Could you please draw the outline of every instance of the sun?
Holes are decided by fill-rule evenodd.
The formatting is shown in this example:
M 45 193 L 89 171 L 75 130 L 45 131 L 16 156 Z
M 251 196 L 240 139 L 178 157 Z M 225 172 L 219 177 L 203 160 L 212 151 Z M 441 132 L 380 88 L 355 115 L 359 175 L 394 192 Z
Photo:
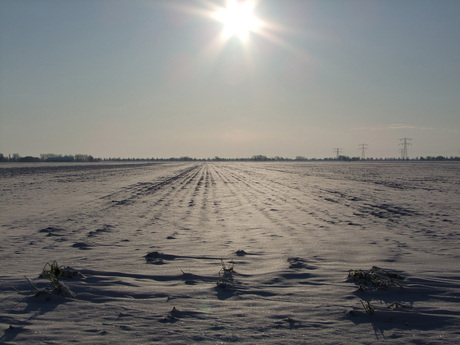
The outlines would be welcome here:
M 223 24 L 222 35 L 223 40 L 227 40 L 233 37 L 238 37 L 241 41 L 246 42 L 249 38 L 250 32 L 257 32 L 261 25 L 261 21 L 256 16 L 254 12 L 256 5 L 255 1 L 227 0 L 226 7 L 218 9 L 214 14 L 215 19 Z

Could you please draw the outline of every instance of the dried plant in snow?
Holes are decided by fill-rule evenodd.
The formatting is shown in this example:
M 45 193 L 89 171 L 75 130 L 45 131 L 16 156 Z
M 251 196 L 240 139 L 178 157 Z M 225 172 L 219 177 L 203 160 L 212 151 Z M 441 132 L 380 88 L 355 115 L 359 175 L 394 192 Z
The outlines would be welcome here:
M 373 314 L 375 311 L 374 307 L 371 305 L 369 301 L 363 302 L 365 301 L 361 300 L 360 301 L 365 311 L 370 314 Z
M 223 289 L 232 289 L 235 287 L 235 283 L 234 283 L 232 274 L 233 272 L 233 267 L 234 269 L 233 263 L 231 266 L 227 265 L 221 259 L 221 263 L 222 267 L 219 272 L 219 278 L 216 283 L 217 286 Z
M 359 290 L 364 291 L 371 289 L 377 289 L 375 290 L 385 289 L 392 286 L 403 288 L 399 281 L 405 279 L 397 273 L 391 272 L 375 266 L 374 266 L 369 270 L 361 270 L 359 269 L 349 270 L 348 277 L 349 280 L 353 280 L 359 286 Z
M 83 276 L 79 272 L 66 266 L 59 266 L 56 260 L 51 263 L 46 263 L 43 268 L 39 278 L 48 278 L 52 283 L 55 289 L 51 290 L 49 289 L 39 290 L 26 278 L 31 286 L 36 289 L 36 296 L 46 295 L 47 294 L 54 293 L 61 296 L 73 298 L 76 296 L 75 293 L 70 290 L 68 286 L 61 281 L 60 280 L 61 277 L 72 278 L 76 276 Z

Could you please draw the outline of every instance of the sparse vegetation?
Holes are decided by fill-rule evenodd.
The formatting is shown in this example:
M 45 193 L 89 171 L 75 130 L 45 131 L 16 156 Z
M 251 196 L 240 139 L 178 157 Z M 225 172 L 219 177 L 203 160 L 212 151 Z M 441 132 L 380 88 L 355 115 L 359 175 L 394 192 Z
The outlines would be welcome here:
M 373 314 L 375 311 L 374 307 L 371 305 L 369 301 L 365 301 L 361 300 L 360 301 L 365 311 L 370 314 Z
M 222 267 L 219 273 L 220 276 L 222 271 L 223 273 L 224 274 L 233 272 L 233 268 L 234 266 L 232 262 L 232 266 L 228 266 L 224 263 L 222 259 L 221 260 Z
M 59 266 L 57 262 L 55 261 L 54 261 L 50 264 L 49 262 L 45 264 L 39 277 L 42 278 L 48 277 L 49 279 L 53 284 L 55 289 L 58 289 L 60 285 L 59 279 L 62 275 L 62 270 L 65 266 Z
M 369 270 L 353 269 L 348 271 L 348 280 L 352 281 L 359 286 L 358 290 L 362 292 L 370 291 L 383 290 L 392 287 L 396 287 L 403 288 L 399 281 L 405 279 L 398 273 L 393 272 L 374 266 Z M 371 314 L 375 313 L 375 307 L 368 301 L 359 300 L 366 313 Z M 405 305 L 396 301 L 385 307 L 389 309 L 396 309 L 405 307 Z
M 234 267 L 233 262 L 231 266 L 230 265 L 226 265 L 223 260 L 221 260 L 221 264 L 222 266 L 219 272 L 219 277 L 216 283 L 217 286 L 223 289 L 231 289 L 235 288 L 235 284 L 233 280 L 233 276 L 232 275 Z
M 391 272 L 375 266 L 373 266 L 370 270 L 366 270 L 356 269 L 349 270 L 348 279 L 354 281 L 359 287 L 359 291 L 366 291 L 370 289 L 385 289 L 392 286 L 402 288 L 402 286 L 398 281 L 405 279 L 397 273 Z
M 61 277 L 72 278 L 78 276 L 82 276 L 79 272 L 69 267 L 65 266 L 59 266 L 56 260 L 51 263 L 46 263 L 43 268 L 39 278 L 48 278 L 52 282 L 53 286 L 53 290 L 45 288 L 41 290 L 36 288 L 30 281 L 26 276 L 26 278 L 31 286 L 36 290 L 36 296 L 47 295 L 54 293 L 61 296 L 73 298 L 76 296 L 75 293 L 70 290 L 68 286 L 61 281 L 60 280 Z
M 389 309 L 394 309 L 403 308 L 407 307 L 403 304 L 396 301 L 392 303 L 388 306 L 386 307 Z

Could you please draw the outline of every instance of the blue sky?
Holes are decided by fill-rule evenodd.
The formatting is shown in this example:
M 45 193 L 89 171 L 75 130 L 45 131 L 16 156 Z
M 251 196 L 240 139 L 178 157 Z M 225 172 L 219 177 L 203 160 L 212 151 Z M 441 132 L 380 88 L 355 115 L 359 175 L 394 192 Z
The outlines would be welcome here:
M 236 36 L 225 42 L 219 39 L 223 24 L 206 15 L 211 9 L 224 6 L 224 1 L 156 0 L 0 0 L 0 151 L 4 154 L 38 155 L 42 153 L 78 154 L 85 153 L 100 157 L 249 157 L 256 154 L 289 157 L 332 157 L 334 148 L 341 147 L 343 155 L 360 156 L 359 144 L 368 144 L 366 155 L 373 157 L 398 157 L 400 138 L 412 138 L 408 156 L 445 155 L 460 155 L 460 0 L 316 0 L 259 0 L 254 13 L 266 24 L 261 32 L 251 33 L 248 42 L 241 42 Z

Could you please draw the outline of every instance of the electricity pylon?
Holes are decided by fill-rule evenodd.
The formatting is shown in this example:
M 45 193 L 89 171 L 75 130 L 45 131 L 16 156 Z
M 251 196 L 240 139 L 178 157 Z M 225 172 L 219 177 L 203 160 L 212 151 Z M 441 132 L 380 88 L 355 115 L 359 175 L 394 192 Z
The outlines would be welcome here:
M 412 140 L 411 138 L 402 138 L 398 140 L 403 141 L 399 144 L 403 146 L 403 147 L 401 151 L 401 156 L 403 160 L 407 160 L 409 159 L 408 154 L 407 146 L 412 144 L 408 142 Z
M 334 152 L 336 152 L 336 159 L 339 159 L 340 158 L 340 154 L 342 151 L 342 149 L 340 148 L 334 148 Z
M 364 160 L 365 160 L 365 151 L 367 148 L 368 144 L 360 144 L 359 147 L 360 145 L 361 153 L 361 159 Z

